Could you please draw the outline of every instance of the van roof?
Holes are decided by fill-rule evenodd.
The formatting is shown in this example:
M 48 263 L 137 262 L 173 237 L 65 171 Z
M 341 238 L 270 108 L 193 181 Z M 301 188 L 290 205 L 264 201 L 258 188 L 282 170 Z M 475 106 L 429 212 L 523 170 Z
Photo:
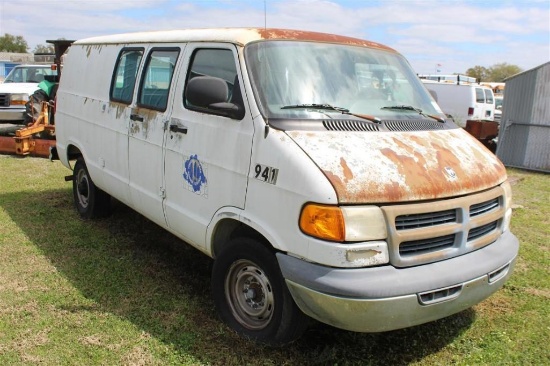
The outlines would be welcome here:
M 49 68 L 52 66 L 49 64 L 18 64 L 13 67 L 15 68 Z
M 293 40 L 310 41 L 345 44 L 381 49 L 396 52 L 394 49 L 378 43 L 350 37 L 331 34 L 298 30 L 271 28 L 204 28 L 200 29 L 188 29 L 130 33 L 95 37 L 79 40 L 73 44 L 78 45 L 119 44 L 146 43 L 172 43 L 192 41 L 201 42 L 222 42 L 238 44 L 243 46 L 251 42 L 262 40 Z
M 487 89 L 492 89 L 486 85 L 474 83 L 464 82 L 459 83 L 461 84 L 457 84 L 457 82 L 445 82 L 443 81 L 439 82 L 434 80 L 424 79 L 419 80 L 424 84 L 425 84 L 431 87 L 431 86 L 436 85 L 444 85 L 456 87 L 460 87 L 464 88 L 465 87 Z

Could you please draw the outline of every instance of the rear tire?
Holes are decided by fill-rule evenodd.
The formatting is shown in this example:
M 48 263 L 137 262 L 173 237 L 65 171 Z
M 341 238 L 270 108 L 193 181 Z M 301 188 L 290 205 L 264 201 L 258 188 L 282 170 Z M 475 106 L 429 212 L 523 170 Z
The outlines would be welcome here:
M 83 158 L 79 157 L 76 162 L 73 173 L 73 193 L 75 206 L 81 217 L 85 219 L 90 219 L 108 216 L 110 212 L 110 196 L 100 189 L 95 186 L 90 176 Z
M 281 273 L 274 253 L 261 243 L 255 240 L 247 238 L 239 238 L 229 242 L 217 257 L 213 265 L 211 289 L 216 308 L 222 320 L 240 335 L 260 343 L 275 346 L 280 346 L 293 341 L 300 337 L 307 327 L 308 319 L 300 310 L 294 302 Z

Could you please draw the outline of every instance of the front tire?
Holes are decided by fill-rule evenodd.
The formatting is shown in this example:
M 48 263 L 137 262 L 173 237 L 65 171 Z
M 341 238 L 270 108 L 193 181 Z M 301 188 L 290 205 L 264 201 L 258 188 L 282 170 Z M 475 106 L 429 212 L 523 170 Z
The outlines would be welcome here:
M 103 217 L 107 216 L 110 212 L 110 196 L 100 189 L 95 186 L 90 176 L 83 158 L 79 157 L 76 162 L 73 173 L 73 195 L 76 208 L 82 218 L 89 219 Z
M 258 342 L 274 346 L 280 346 L 295 340 L 305 331 L 308 318 L 302 313 L 294 302 L 287 288 L 281 273 L 274 253 L 262 244 L 255 240 L 247 238 L 239 238 L 229 242 L 217 257 L 213 265 L 211 290 L 218 313 L 224 322 L 242 336 Z

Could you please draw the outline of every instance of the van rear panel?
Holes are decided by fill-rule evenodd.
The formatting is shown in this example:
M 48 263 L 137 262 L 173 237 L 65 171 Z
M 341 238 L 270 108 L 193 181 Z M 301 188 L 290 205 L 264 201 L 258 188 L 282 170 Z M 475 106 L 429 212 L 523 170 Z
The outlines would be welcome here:
M 477 84 L 459 84 L 447 82 L 435 82 L 428 80 L 423 80 L 424 85 L 441 108 L 445 114 L 452 117 L 455 123 L 462 127 L 466 127 L 466 121 L 471 120 L 484 120 L 493 121 L 495 106 L 493 93 L 491 89 Z

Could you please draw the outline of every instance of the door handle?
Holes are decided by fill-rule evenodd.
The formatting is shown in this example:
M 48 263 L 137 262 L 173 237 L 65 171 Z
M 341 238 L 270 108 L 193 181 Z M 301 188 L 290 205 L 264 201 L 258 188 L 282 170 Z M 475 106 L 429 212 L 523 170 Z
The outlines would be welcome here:
M 137 114 L 131 114 L 130 117 L 130 119 L 134 121 L 143 122 L 144 120 L 145 119 L 141 116 Z
M 171 124 L 170 127 L 170 131 L 173 132 L 179 132 L 187 135 L 188 129 L 187 127 L 181 127 L 177 125 L 173 124 Z

